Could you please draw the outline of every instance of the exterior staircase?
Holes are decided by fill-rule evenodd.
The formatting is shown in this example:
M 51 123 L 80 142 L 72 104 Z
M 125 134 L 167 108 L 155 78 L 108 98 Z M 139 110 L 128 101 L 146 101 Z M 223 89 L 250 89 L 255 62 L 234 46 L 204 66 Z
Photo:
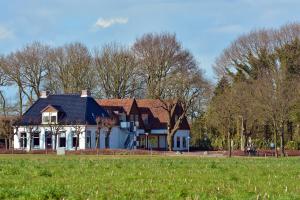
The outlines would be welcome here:
M 128 132 L 128 134 L 124 144 L 124 146 L 126 149 L 130 149 L 130 150 L 134 148 L 135 143 L 134 138 L 134 134 L 135 136 L 134 132 Z

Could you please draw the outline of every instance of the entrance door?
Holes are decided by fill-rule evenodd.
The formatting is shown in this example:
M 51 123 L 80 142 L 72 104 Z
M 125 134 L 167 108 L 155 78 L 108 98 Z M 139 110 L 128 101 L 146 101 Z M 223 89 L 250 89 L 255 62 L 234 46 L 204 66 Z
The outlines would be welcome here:
M 51 135 L 49 136 L 47 136 L 46 141 L 46 149 L 52 149 L 52 139 Z

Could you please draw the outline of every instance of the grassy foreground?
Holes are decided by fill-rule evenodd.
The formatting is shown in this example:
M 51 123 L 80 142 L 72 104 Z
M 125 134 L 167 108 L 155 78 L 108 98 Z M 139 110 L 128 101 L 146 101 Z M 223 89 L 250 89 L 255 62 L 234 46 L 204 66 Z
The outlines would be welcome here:
M 61 157 L 57 156 L 35 155 L 21 155 L 13 156 L 3 154 L 0 158 L 0 199 L 116 199 L 240 199 L 300 199 L 300 158 L 287 158 L 283 159 L 265 158 L 207 158 L 185 157 L 150 157 L 144 156 L 122 157 L 72 156 Z

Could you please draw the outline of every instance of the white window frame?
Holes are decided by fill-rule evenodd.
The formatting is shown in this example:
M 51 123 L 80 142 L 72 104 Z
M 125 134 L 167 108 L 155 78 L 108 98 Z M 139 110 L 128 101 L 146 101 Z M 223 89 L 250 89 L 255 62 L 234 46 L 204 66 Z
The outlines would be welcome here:
M 52 123 L 50 124 L 55 124 L 57 123 L 58 113 L 56 112 L 43 112 L 42 115 L 42 124 L 47 124 Z M 44 121 L 44 117 L 48 117 L 49 121 Z M 55 121 L 52 121 L 51 118 L 55 116 L 56 117 Z
M 20 135 L 20 142 L 19 140 L 20 144 L 20 148 L 23 149 L 27 148 L 27 133 L 25 132 L 21 132 Z M 24 145 L 21 145 L 22 144 Z

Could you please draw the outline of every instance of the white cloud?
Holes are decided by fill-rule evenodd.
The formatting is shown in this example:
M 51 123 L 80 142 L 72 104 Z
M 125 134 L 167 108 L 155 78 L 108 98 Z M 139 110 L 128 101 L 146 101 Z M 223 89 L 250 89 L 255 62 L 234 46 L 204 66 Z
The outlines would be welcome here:
M 108 19 L 100 18 L 96 21 L 95 26 L 96 27 L 103 28 L 107 28 L 115 24 L 127 24 L 128 22 L 128 18 L 112 18 Z
M 12 38 L 13 36 L 13 32 L 9 30 L 5 27 L 0 25 L 0 40 Z

